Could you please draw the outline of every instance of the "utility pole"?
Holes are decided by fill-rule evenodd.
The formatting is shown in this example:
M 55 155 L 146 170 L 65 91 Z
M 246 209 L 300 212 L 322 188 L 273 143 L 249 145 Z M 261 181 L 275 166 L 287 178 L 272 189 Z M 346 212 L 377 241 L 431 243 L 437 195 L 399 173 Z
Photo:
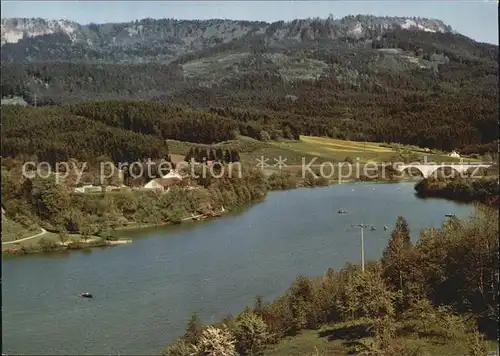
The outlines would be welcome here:
M 362 272 L 366 271 L 365 270 L 364 261 L 364 228 L 362 224 L 361 226 L 361 254 Z
M 366 271 L 365 270 L 365 266 L 364 249 L 364 228 L 371 227 L 369 226 L 374 227 L 370 225 L 358 224 L 354 224 L 350 226 L 353 227 L 358 227 L 360 228 L 361 242 L 361 264 L 362 272 Z

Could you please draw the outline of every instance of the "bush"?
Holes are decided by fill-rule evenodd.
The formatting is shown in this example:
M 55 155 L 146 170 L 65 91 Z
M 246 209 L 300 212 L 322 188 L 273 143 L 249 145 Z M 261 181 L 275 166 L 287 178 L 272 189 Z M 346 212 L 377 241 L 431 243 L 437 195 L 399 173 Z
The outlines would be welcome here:
M 177 224 L 181 223 L 183 218 L 182 213 L 183 212 L 179 209 L 174 208 L 168 212 L 168 220 L 172 223 Z
M 196 345 L 193 346 L 193 351 L 192 355 L 201 356 L 236 356 L 235 341 L 233 334 L 225 327 L 217 328 L 209 325 L 202 333 Z
M 320 176 L 316 181 L 316 185 L 319 186 L 328 186 L 330 182 L 328 178 L 322 177 Z
M 183 339 L 180 339 L 175 342 L 167 347 L 161 354 L 163 356 L 191 356 L 193 353 L 193 345 Z
M 345 319 L 354 319 L 362 317 L 367 317 L 373 319 L 388 316 L 393 316 L 395 312 L 393 302 L 395 298 L 395 294 L 388 288 L 379 271 L 371 271 L 367 269 L 364 273 L 358 270 L 352 274 L 351 279 L 342 292 L 338 304 L 339 309 Z
M 198 314 L 194 313 L 191 317 L 189 322 L 185 333 L 183 339 L 192 344 L 196 344 L 201 336 L 203 329 L 203 324 L 202 324 Z
M 267 326 L 264 320 L 258 315 L 252 312 L 245 312 L 236 320 L 235 327 L 236 325 L 235 334 L 237 342 L 236 345 L 238 352 L 244 355 L 253 355 L 258 354 L 263 351 L 269 339 L 269 335 L 267 331 Z
M 276 342 L 280 339 L 290 334 L 292 330 L 293 326 L 293 316 L 292 311 L 289 304 L 287 295 L 279 298 L 271 304 L 265 306 L 261 312 L 264 320 L 268 327 L 268 330 L 271 335 L 272 342 Z
M 112 233 L 112 232 L 109 228 L 102 228 L 95 234 L 99 237 L 106 241 L 115 241 L 119 239 Z
M 271 135 L 270 137 L 269 133 L 263 130 L 260 133 L 260 139 L 263 141 L 267 141 L 271 140 Z
M 488 350 L 488 345 L 485 341 L 483 335 L 481 334 L 476 330 L 475 330 L 468 336 L 467 341 L 468 355 L 473 356 L 482 356 L 487 354 Z
M 437 310 L 437 317 L 438 325 L 442 328 L 444 336 L 450 339 L 456 339 L 460 337 L 465 333 L 467 328 L 465 320 L 460 316 L 454 313 L 449 307 L 445 306 L 440 306 Z
M 289 173 L 287 172 L 281 172 L 279 173 L 273 173 L 267 180 L 267 188 L 270 190 L 282 190 L 295 188 L 297 185 L 297 178 Z
M 483 159 L 485 162 L 489 162 L 493 161 L 493 159 L 491 155 L 489 154 L 485 154 L 483 157 Z
M 44 252 L 52 251 L 53 250 L 57 248 L 57 244 L 55 241 L 46 239 L 42 237 L 39 241 L 38 243 Z
M 389 353 L 396 334 L 396 326 L 395 322 L 392 318 L 388 317 L 383 317 L 375 320 L 372 327 L 373 333 L 373 339 L 365 343 L 366 350 L 360 354 L 372 355 L 377 354 L 386 355 L 395 353 Z
M 283 139 L 283 134 L 282 130 L 279 130 L 275 129 L 271 131 L 271 135 L 270 136 L 272 140 L 277 141 Z
M 315 307 L 316 301 L 316 294 L 311 279 L 302 276 L 297 278 L 297 279 L 290 289 L 289 298 L 289 304 L 293 317 L 293 323 L 294 333 L 305 328 L 312 328 L 316 327 L 317 323 L 316 311 Z

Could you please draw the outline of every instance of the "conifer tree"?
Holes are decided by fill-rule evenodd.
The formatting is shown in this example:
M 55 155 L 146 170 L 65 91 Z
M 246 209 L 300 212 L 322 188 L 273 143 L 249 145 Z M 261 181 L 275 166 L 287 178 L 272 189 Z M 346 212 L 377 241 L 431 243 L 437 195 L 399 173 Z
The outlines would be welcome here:
M 201 156 L 201 162 L 207 161 L 209 156 L 209 153 L 207 148 L 202 148 L 201 151 L 202 155 Z
M 403 280 L 403 275 L 407 265 L 408 252 L 412 246 L 410 233 L 407 222 L 404 217 L 398 215 L 395 228 L 392 233 L 387 246 L 383 253 L 382 261 L 385 277 L 401 290 L 403 290 L 404 285 Z
M 185 162 L 190 162 L 193 157 L 194 159 L 194 151 L 193 147 L 190 147 L 190 148 L 184 159 Z
M 223 161 L 224 157 L 224 154 L 221 148 L 219 147 L 218 146 L 215 152 L 215 159 L 220 162 Z
M 188 323 L 188 325 L 186 331 L 184 335 L 184 339 L 188 342 L 194 344 L 196 343 L 201 335 L 203 329 L 203 325 L 197 313 L 193 313 Z
M 195 162 L 202 162 L 202 155 L 200 151 L 200 148 L 199 147 L 195 147 L 194 152 L 194 158 Z
M 208 160 L 213 161 L 217 160 L 216 159 L 215 151 L 212 149 L 210 149 L 208 155 Z
M 233 162 L 238 162 L 240 161 L 240 157 L 238 152 L 234 150 L 232 150 L 230 154 L 230 161 Z
M 226 163 L 226 164 L 231 162 L 231 155 L 229 150 L 227 148 L 224 152 L 223 158 L 223 162 Z

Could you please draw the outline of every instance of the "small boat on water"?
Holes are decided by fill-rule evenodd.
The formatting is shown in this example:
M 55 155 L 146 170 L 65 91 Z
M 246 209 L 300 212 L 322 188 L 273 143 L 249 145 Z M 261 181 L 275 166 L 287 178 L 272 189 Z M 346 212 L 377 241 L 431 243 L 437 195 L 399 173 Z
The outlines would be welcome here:
M 448 214 L 445 214 L 446 217 L 455 217 L 455 214 L 450 214 L 452 213 Z
M 341 214 L 346 214 L 349 213 L 345 210 L 341 209 L 336 213 Z
M 86 298 L 93 298 L 92 294 L 85 292 L 86 293 L 81 293 L 80 296 Z
M 384 225 L 384 231 L 387 231 L 388 230 L 388 226 L 386 225 Z

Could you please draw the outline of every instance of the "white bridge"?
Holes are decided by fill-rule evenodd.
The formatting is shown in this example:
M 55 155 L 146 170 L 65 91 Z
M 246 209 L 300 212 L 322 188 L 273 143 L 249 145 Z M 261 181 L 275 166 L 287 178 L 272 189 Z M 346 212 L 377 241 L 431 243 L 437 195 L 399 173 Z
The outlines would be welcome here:
M 475 172 L 481 168 L 489 168 L 492 164 L 408 164 L 406 165 L 399 165 L 395 167 L 394 166 L 395 170 L 401 173 L 406 170 L 415 169 L 419 170 L 424 178 L 428 178 L 430 176 L 434 173 L 436 173 L 438 169 L 443 168 L 451 168 L 460 174 L 464 174 L 472 168 L 475 169 L 471 172 Z

